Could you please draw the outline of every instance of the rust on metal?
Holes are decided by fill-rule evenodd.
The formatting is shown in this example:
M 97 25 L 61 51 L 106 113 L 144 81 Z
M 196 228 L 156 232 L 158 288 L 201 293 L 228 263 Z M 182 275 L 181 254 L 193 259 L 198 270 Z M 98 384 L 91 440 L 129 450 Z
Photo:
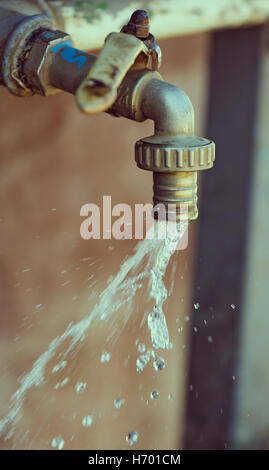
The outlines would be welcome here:
M 144 39 L 148 38 L 149 34 L 149 29 L 150 25 L 148 13 L 144 10 L 136 10 L 132 15 L 127 25 L 124 26 L 121 31 L 125 33 L 134 35 L 135 36 L 140 39 Z

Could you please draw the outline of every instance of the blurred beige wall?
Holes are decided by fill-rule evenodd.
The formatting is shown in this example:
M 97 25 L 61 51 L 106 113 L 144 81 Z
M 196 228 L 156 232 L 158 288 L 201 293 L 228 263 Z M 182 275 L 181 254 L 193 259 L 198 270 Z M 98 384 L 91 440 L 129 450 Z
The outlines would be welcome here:
M 1 338 L 0 345 L 0 419 L 8 415 L 9 399 L 19 386 L 18 378 L 28 370 L 54 337 L 62 333 L 71 321 L 76 321 L 89 314 L 97 299 L 90 296 L 94 290 L 97 297 L 106 286 L 109 276 L 116 273 L 120 264 L 135 246 L 136 241 L 85 241 L 80 238 L 80 207 L 87 202 L 101 204 L 103 195 L 112 195 L 112 205 L 121 202 L 132 204 L 150 202 L 152 195 L 152 177 L 150 173 L 139 170 L 134 161 L 134 144 L 137 138 L 152 134 L 152 123 L 136 123 L 104 114 L 88 117 L 81 114 L 75 106 L 74 97 L 64 93 L 48 98 L 37 97 L 21 99 L 12 96 L 3 87 L 0 91 L 1 104 L 0 123 L 0 186 L 1 190 L 0 207 Z M 163 354 L 167 364 L 164 371 L 156 373 L 150 364 L 141 374 L 136 373 L 137 338 L 149 343 L 146 327 L 140 327 L 141 316 L 144 312 L 143 298 L 136 301 L 131 318 L 114 346 L 110 363 L 101 365 L 99 359 L 109 327 L 90 330 L 82 346 L 61 375 L 61 379 L 70 376 L 70 382 L 60 390 L 53 389 L 58 379 L 49 373 L 56 359 L 49 364 L 46 384 L 28 392 L 24 405 L 24 415 L 18 424 L 14 436 L 6 441 L 2 435 L 1 448 L 51 448 L 51 438 L 62 434 L 67 449 L 123 449 L 128 447 L 125 441 L 126 433 L 134 429 L 140 433 L 136 449 L 168 449 L 179 448 L 181 439 L 188 344 L 188 322 L 185 318 L 191 315 L 190 297 L 193 253 L 195 246 L 195 224 L 190 228 L 190 240 L 188 249 L 175 255 L 177 262 L 174 291 L 165 304 L 165 311 L 174 349 Z M 207 85 L 208 35 L 199 35 L 177 39 L 162 40 L 163 60 L 162 74 L 167 80 L 185 90 L 193 102 L 196 114 L 196 133 L 203 135 Z M 87 429 L 81 427 L 81 419 L 86 414 L 94 414 L 96 419 L 92 427 Z M 74 386 L 80 380 L 87 382 L 87 391 L 81 396 L 75 395 Z M 127 400 L 121 411 L 114 408 L 113 402 L 119 395 Z M 150 400 L 150 392 L 158 388 L 160 395 L 157 401 Z M 168 269 L 167 284 L 171 283 L 172 265 Z M 88 278 L 93 274 L 92 283 Z M 80 261 L 90 257 L 87 262 Z

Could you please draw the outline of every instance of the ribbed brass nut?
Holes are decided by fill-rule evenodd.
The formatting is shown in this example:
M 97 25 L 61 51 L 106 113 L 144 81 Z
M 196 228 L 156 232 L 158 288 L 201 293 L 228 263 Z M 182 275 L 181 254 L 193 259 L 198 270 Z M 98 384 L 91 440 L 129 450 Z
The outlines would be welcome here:
M 190 136 L 173 136 L 169 137 L 165 136 L 155 135 L 141 139 L 136 143 L 135 150 L 135 159 L 139 168 L 156 172 L 177 172 L 196 171 L 208 169 L 212 167 L 215 159 L 215 143 L 202 137 Z

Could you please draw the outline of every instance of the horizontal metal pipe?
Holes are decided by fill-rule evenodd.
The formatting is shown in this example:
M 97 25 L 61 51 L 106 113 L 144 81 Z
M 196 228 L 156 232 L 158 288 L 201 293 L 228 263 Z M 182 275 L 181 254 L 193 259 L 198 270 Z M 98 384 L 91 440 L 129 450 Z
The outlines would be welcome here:
M 87 76 L 91 68 L 97 57 L 96 55 L 90 54 L 83 51 L 76 50 L 76 54 L 73 53 L 74 49 L 71 47 L 66 47 L 63 55 L 63 50 L 59 50 L 54 56 L 54 58 L 49 68 L 49 76 L 50 84 L 54 87 L 70 93 L 75 94 L 80 84 Z M 69 56 L 71 59 L 67 60 Z
M 4 50 L 8 39 L 10 34 L 15 28 L 25 17 L 25 16 L 17 12 L 15 13 L 9 10 L 5 10 L 0 8 L 0 64 L 2 64 L 4 59 Z M 3 71 L 0 65 L 0 84 L 4 84 Z

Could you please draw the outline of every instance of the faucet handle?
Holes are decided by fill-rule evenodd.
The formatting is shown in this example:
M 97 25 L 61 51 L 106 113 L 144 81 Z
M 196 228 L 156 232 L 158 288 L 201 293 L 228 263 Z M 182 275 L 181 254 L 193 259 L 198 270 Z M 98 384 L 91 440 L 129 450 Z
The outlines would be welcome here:
M 159 69 L 161 65 L 161 49 L 156 43 L 155 37 L 149 31 L 149 17 L 147 12 L 143 10 L 136 10 L 132 15 L 128 24 L 122 28 L 120 33 L 112 33 L 107 36 L 104 46 L 92 67 L 88 75 L 81 83 L 76 93 L 77 104 L 82 111 L 89 114 L 105 111 L 112 107 L 117 98 L 118 89 L 126 74 L 132 68 L 147 68 L 149 56 L 152 60 L 152 68 L 154 71 Z
M 129 69 L 131 68 L 138 56 L 142 53 L 148 58 L 148 49 L 145 43 L 131 34 L 119 33 L 112 33 L 107 36 L 104 46 L 92 67 L 88 75 L 81 83 L 76 93 L 77 104 L 82 111 L 89 114 L 105 111 L 111 107 L 117 98 L 117 92 L 118 88 Z

